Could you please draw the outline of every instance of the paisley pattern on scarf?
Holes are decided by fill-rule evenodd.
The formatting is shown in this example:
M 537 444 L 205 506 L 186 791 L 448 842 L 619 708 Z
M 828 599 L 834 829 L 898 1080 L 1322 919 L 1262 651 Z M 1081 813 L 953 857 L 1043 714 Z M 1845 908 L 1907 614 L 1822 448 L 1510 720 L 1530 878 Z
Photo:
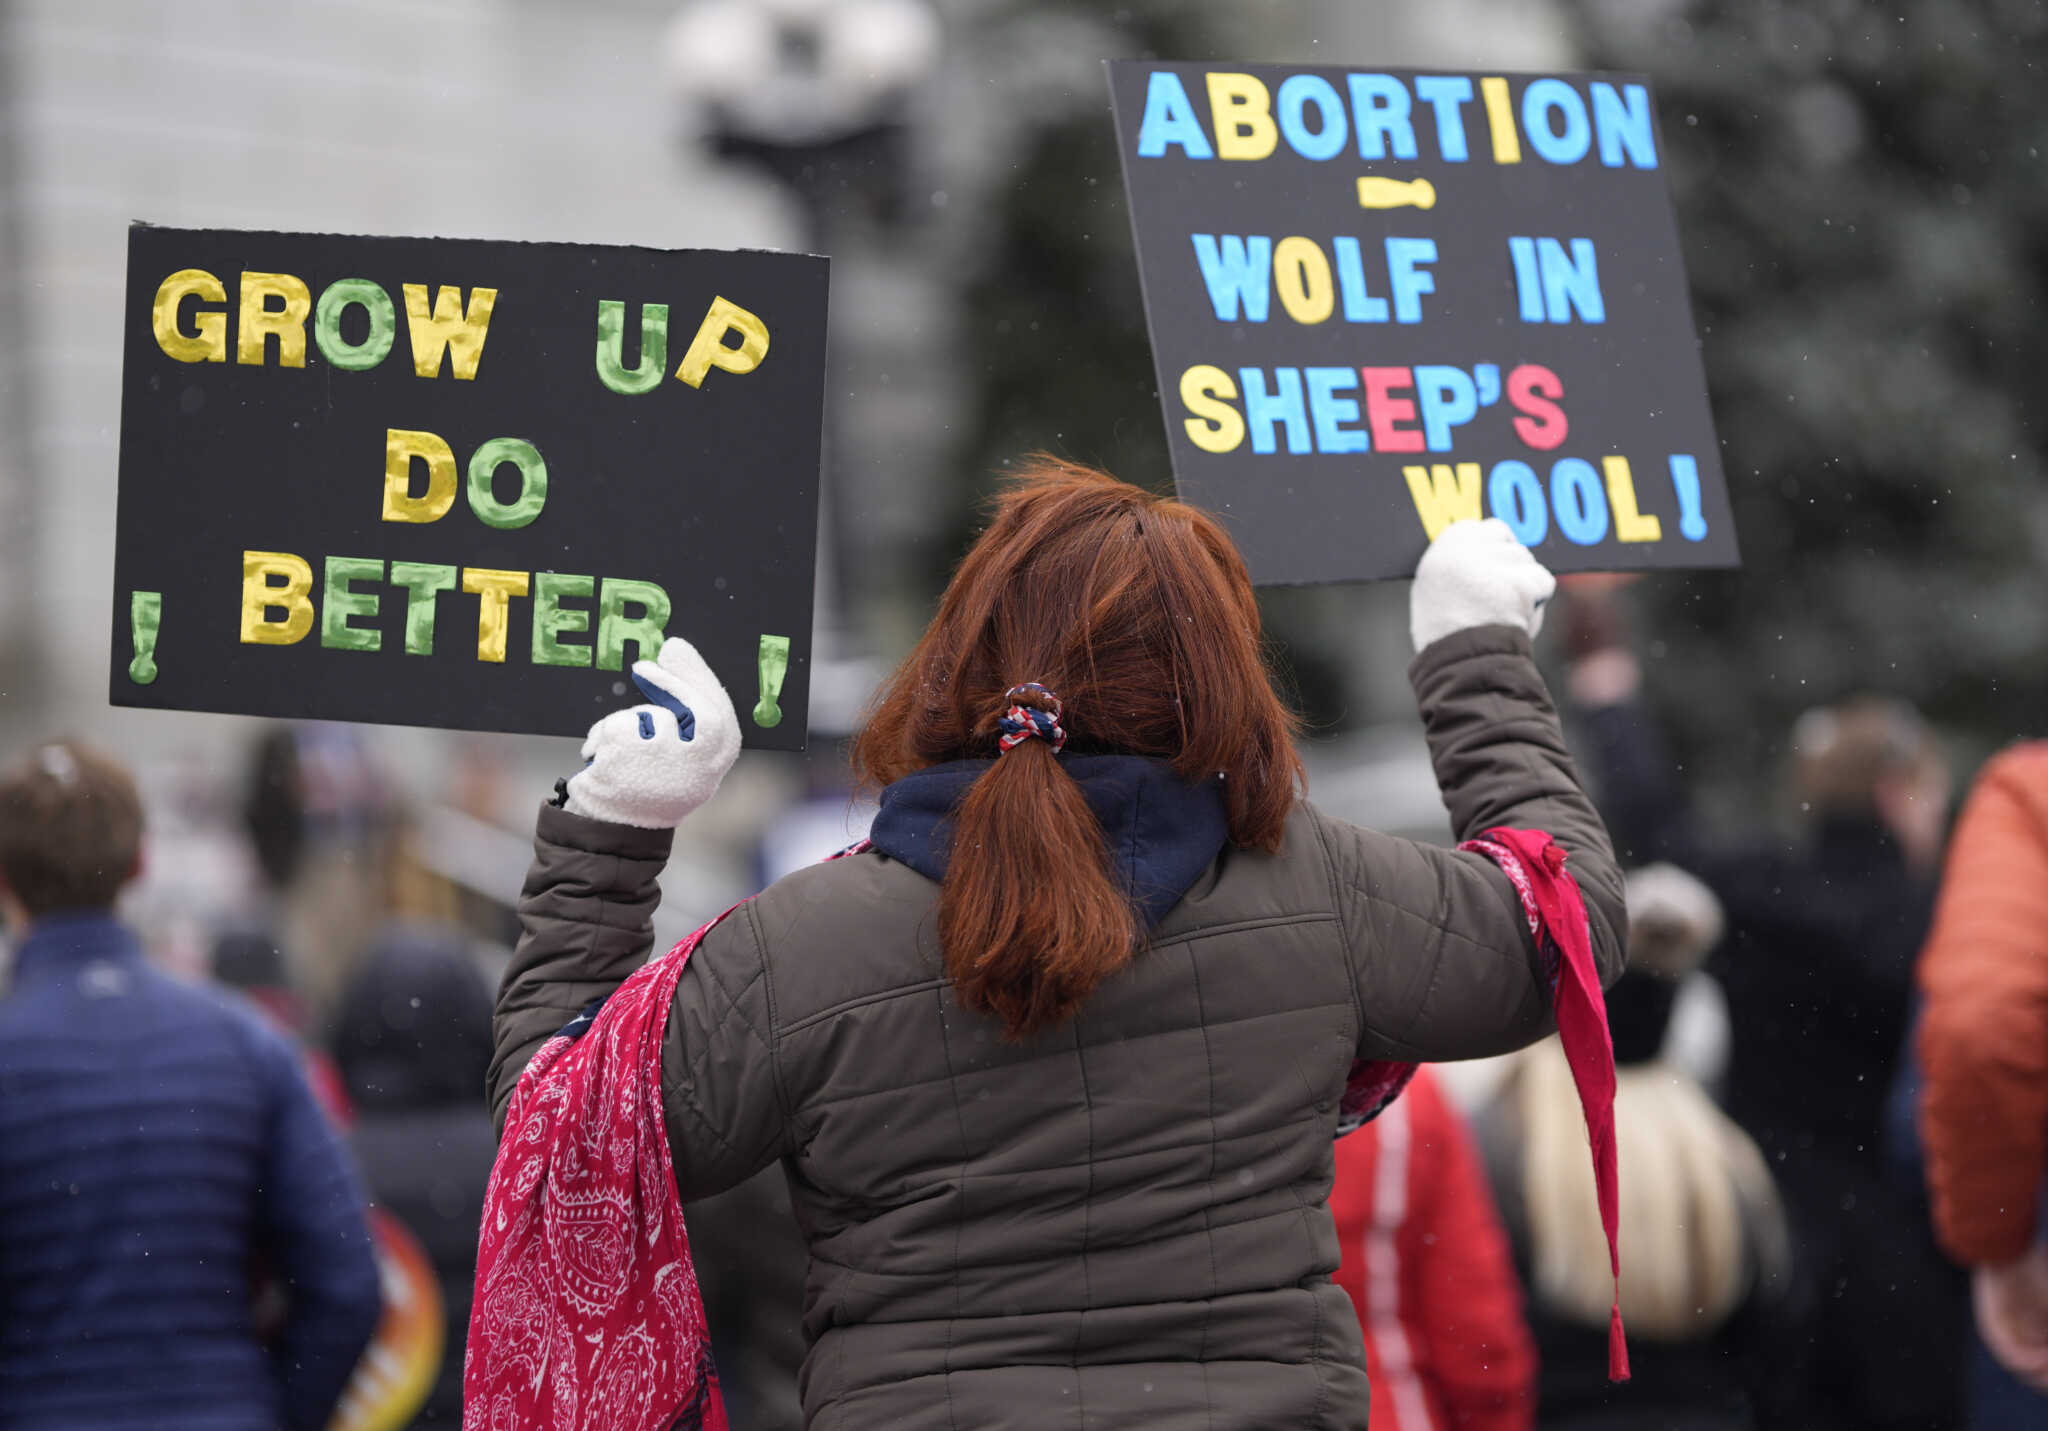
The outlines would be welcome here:
M 465 1375 L 465 1431 L 728 1431 L 672 1166 L 660 1094 L 661 1044 L 677 980 L 714 920 L 629 977 L 592 1017 L 582 1016 L 538 1050 L 515 1090 L 487 1193 Z

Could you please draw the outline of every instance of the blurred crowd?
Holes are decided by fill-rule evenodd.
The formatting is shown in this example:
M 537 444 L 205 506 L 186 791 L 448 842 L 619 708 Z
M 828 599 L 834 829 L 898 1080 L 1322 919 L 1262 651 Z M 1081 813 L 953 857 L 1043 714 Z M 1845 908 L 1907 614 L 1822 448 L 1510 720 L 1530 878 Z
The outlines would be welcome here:
M 2048 1424 L 2041 1366 L 2048 1310 L 2034 1215 L 2048 1113 L 2042 1049 L 2028 1042 L 2048 932 L 2048 759 L 2025 746 L 1987 766 L 1941 888 L 1955 773 L 1934 730 L 1906 703 L 1874 696 L 1808 712 L 1789 735 L 1783 822 L 1731 831 L 1701 816 L 1642 677 L 1625 584 L 1587 577 L 1570 582 L 1554 616 L 1555 690 L 1629 877 L 1631 968 L 1607 996 L 1619 1085 L 1621 1309 L 1632 1335 L 1633 1381 L 1610 1385 L 1603 1355 L 1611 1290 L 1572 1076 L 1554 1040 L 1499 1061 L 1426 1070 L 1383 1117 L 1340 1143 L 1333 1201 L 1347 1289 L 1366 1331 L 1377 1428 L 1993 1428 Z M 291 1188 L 299 1214 L 265 1217 L 246 1279 L 248 1326 L 273 1346 L 328 1346 L 333 1415 L 284 1423 L 358 1428 L 457 1425 L 476 1233 L 497 1141 L 484 1101 L 493 987 L 518 930 L 508 899 L 465 882 L 357 729 L 304 724 L 264 730 L 227 795 L 160 781 L 149 813 L 67 834 L 52 813 L 77 789 L 134 793 L 117 765 L 66 741 L 33 748 L 0 784 L 16 939 L 0 1015 L 0 1190 L 59 1159 L 22 1088 L 87 1109 L 93 1100 L 50 1072 L 50 1047 L 87 1086 L 136 1044 L 192 1044 L 173 1003 L 117 1000 L 144 978 L 230 1002 L 287 1053 L 267 1077 L 293 1086 L 336 1153 L 324 1163 L 312 1131 L 280 1132 L 258 1187 Z M 796 1428 L 804 1256 L 779 1169 L 687 1210 L 728 1403 L 739 1427 Z M 847 843 L 868 817 L 825 732 L 814 755 L 727 859 L 755 887 Z M 21 1318 L 43 1275 L 18 1238 L 1 1238 L 0 1395 L 24 1395 Z M 66 913 L 86 897 L 48 873 L 75 840 L 111 842 L 101 875 L 142 945 L 129 964 L 119 924 Z M 168 1181 L 148 1206 L 164 1237 L 197 1232 L 210 1210 Z M 219 1072 L 166 1064 L 165 1084 L 229 1106 Z M 490 806 L 488 760 L 455 767 L 456 799 Z M 71 1328 L 109 1351 L 143 1325 Z M 91 976 L 57 987 L 50 970 L 89 956 Z M 73 1197 L 120 1200 L 130 1179 Z M 23 850 L 23 829 L 42 829 L 47 851 Z M 193 1307 L 221 1300 L 213 1287 L 187 1289 Z

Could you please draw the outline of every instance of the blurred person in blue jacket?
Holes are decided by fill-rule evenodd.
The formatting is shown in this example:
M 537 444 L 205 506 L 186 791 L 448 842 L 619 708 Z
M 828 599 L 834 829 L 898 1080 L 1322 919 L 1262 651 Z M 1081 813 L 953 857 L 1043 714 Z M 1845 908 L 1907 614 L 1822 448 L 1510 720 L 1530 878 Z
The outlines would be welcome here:
M 12 984 L 0 1002 L 0 1429 L 82 1431 L 320 1431 L 380 1316 L 380 1290 L 359 1191 L 341 1146 L 311 1095 L 293 1050 L 248 1007 L 155 971 L 111 907 L 139 866 L 143 812 L 132 779 L 115 763 L 75 743 L 47 743 L 0 775 L 0 908 L 16 945 Z M 288 1288 L 289 1310 L 279 1335 L 266 1346 L 252 1326 L 252 1285 L 263 1267 Z

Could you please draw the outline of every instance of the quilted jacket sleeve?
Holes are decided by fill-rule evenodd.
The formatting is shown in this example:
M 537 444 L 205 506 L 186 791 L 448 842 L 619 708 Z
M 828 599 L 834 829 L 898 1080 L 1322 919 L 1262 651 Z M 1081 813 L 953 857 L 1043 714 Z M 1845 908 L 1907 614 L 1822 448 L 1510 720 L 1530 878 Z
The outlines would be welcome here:
M 1508 1053 L 1545 1035 L 1553 1028 L 1552 996 L 1517 895 L 1506 876 L 1488 859 L 1363 829 L 1318 815 L 1361 999 L 1360 1058 L 1443 1061 Z M 1624 965 L 1626 920 L 1621 878 L 1604 826 L 1581 785 L 1525 633 L 1503 625 L 1460 631 L 1425 648 L 1410 666 L 1438 783 L 1460 842 L 1498 826 L 1545 830 L 1564 848 L 1587 909 L 1593 951 L 1603 986 L 1617 979 Z
M 588 1005 L 606 996 L 647 960 L 652 946 L 652 917 L 660 896 L 657 882 L 670 853 L 674 832 L 608 823 L 544 805 L 536 825 L 535 856 L 519 901 L 522 934 L 498 996 L 489 1093 L 499 1127 L 520 1074 L 540 1046 Z M 771 1042 L 766 980 L 751 906 L 742 906 L 704 935 L 678 982 L 663 1045 L 663 1103 L 680 1195 L 687 1202 L 731 1187 L 786 1152 L 789 1123 Z
M 793 1117 L 783 1084 L 755 902 L 738 907 L 703 938 L 678 982 L 663 1047 L 663 1101 L 679 1192 L 685 1203 L 725 1191 L 796 1148 Z
M 1936 1231 L 1945 1250 L 1967 1264 L 2003 1263 L 2021 1255 L 2034 1240 L 2038 1189 L 2048 1168 L 2048 742 L 2011 750 L 1987 765 L 1967 803 L 1951 844 L 1935 921 L 1918 970 L 1925 1003 L 1918 1039 L 1925 1083 L 1920 1114 Z
M 658 880 L 671 850 L 674 831 L 644 829 L 595 820 L 544 804 L 537 820 L 534 857 L 519 899 L 521 935 L 499 991 L 494 1018 L 494 1055 L 488 1074 L 489 1103 L 499 1128 L 519 1077 L 541 1045 L 591 1003 L 606 996 L 647 960 L 653 941 L 653 915 L 660 898 Z

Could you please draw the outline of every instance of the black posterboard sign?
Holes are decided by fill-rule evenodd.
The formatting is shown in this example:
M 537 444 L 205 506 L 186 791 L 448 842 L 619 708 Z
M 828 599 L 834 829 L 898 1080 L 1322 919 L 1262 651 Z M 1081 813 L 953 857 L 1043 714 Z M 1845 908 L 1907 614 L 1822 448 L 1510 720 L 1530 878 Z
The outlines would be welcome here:
M 1115 61 L 1108 65 L 1118 136 L 1174 470 L 1180 495 L 1226 518 L 1257 581 L 1283 584 L 1406 576 L 1441 526 L 1462 517 L 1499 516 L 1556 571 L 1735 565 L 1738 559 L 1648 88 L 1626 75 L 1491 75 Z
M 801 750 L 806 734 L 827 292 L 825 259 L 782 254 L 136 227 L 130 231 L 110 699 L 121 705 L 572 735 L 632 699 L 629 667 L 671 634 L 691 639 L 731 692 L 749 746 Z

